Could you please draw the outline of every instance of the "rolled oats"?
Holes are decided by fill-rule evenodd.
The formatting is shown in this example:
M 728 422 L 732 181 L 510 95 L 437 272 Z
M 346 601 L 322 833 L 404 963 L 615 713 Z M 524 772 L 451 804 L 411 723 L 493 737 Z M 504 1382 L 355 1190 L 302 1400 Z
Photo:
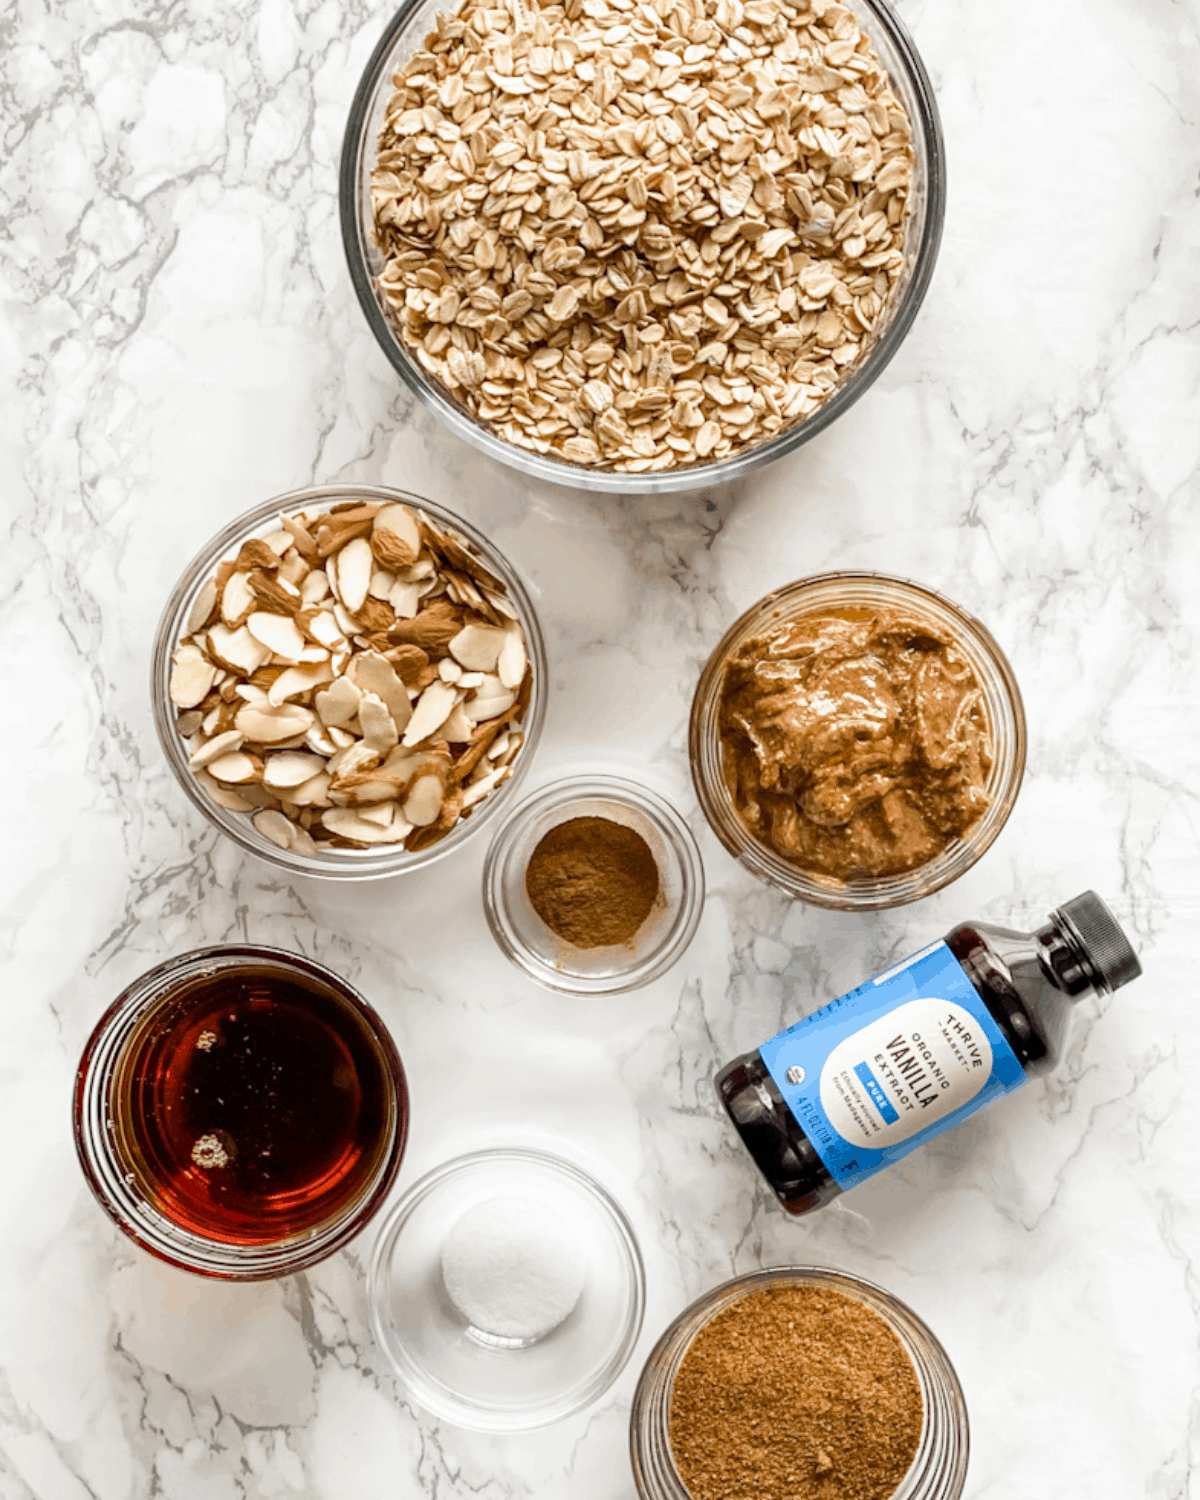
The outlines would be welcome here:
M 193 774 L 208 796 L 228 811 L 248 814 L 259 833 L 281 847 L 310 855 L 328 847 L 361 848 L 390 844 L 422 849 L 444 837 L 465 814 L 507 778 L 524 739 L 519 727 L 530 700 L 533 678 L 522 627 L 503 584 L 458 537 L 407 506 L 372 502 L 281 515 L 279 532 L 247 543 L 202 585 L 173 658 L 168 689 Z
M 385 313 L 423 368 L 507 441 L 585 465 L 642 473 L 730 455 L 808 417 L 842 385 L 879 333 L 905 263 L 903 234 L 914 172 L 910 122 L 873 47 L 850 10 L 827 0 L 587 0 L 537 6 L 528 0 L 465 0 L 397 73 L 372 176 L 373 228 L 386 262 L 376 284 Z M 357 599 L 362 569 L 351 567 L 350 596 Z

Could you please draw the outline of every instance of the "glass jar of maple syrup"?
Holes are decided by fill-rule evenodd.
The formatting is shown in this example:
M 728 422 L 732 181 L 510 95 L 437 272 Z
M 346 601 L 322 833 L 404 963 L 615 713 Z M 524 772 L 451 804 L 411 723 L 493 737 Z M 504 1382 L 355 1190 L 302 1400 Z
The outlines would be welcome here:
M 344 981 L 311 959 L 250 945 L 205 948 L 165 962 L 137 980 L 112 1004 L 91 1035 L 78 1068 L 74 1100 L 75 1141 L 82 1168 L 97 1199 L 119 1228 L 145 1249 L 178 1267 L 217 1278 L 251 1280 L 281 1276 L 308 1267 L 342 1247 L 365 1226 L 394 1183 L 405 1145 L 409 1112 L 405 1074 L 395 1046 L 376 1012 Z

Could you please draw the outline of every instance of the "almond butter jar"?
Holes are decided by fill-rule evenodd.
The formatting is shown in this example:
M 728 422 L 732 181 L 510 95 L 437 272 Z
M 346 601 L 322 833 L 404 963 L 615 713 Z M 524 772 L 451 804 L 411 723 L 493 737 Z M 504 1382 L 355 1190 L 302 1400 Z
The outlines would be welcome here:
M 931 894 L 965 873 L 995 841 L 1015 803 L 1025 767 L 1026 729 L 1020 692 L 1008 660 L 988 630 L 958 605 L 920 584 L 880 573 L 844 572 L 813 576 L 776 590 L 745 612 L 726 633 L 703 670 L 692 705 L 688 750 L 698 799 L 714 831 L 730 853 L 760 878 L 816 906 L 861 910 L 897 906 Z
M 511 802 L 541 738 L 547 682 L 545 646 L 532 599 L 521 577 L 494 544 L 457 515 L 416 495 L 378 486 L 341 484 L 281 494 L 230 523 L 191 561 L 166 604 L 154 645 L 151 686 L 156 728 L 164 753 L 184 792 L 205 817 L 244 849 L 296 874 L 348 879 L 381 877 L 419 868 L 455 850 Z M 380 537 L 381 519 L 400 527 Z

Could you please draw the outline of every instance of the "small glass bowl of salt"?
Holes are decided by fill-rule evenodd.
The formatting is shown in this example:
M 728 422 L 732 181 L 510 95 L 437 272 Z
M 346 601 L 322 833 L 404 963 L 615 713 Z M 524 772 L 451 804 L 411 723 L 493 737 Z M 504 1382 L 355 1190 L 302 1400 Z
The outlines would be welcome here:
M 537 1429 L 575 1413 L 599 1398 L 624 1367 L 640 1332 L 645 1298 L 644 1273 L 636 1238 L 622 1209 L 603 1187 L 575 1164 L 548 1153 L 522 1148 L 498 1148 L 458 1157 L 427 1174 L 397 1201 L 382 1225 L 370 1268 L 369 1293 L 374 1332 L 409 1398 L 443 1419 L 477 1431 L 513 1432 Z

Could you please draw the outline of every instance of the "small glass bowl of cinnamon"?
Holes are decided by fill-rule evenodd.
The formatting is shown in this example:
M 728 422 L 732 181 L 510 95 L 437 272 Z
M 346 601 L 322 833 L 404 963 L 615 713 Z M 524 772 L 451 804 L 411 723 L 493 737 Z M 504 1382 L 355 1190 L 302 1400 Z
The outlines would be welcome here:
M 640 987 L 661 976 L 684 952 L 696 930 L 704 900 L 704 872 L 695 838 L 674 808 L 655 792 L 619 777 L 587 775 L 551 783 L 521 804 L 494 839 L 483 872 L 483 906 L 493 937 L 512 962 L 538 984 L 563 993 L 585 995 L 613 994 Z
M 920 583 L 879 573 L 844 571 L 811 576 L 773 591 L 740 615 L 713 651 L 697 684 L 690 719 L 689 754 L 697 797 L 711 827 L 730 854 L 761 879 L 810 904 L 848 910 L 888 909 L 930 895 L 965 873 L 995 842 L 1016 802 L 1026 762 L 1026 726 L 1020 691 L 1010 663 L 988 629 L 960 606 Z

